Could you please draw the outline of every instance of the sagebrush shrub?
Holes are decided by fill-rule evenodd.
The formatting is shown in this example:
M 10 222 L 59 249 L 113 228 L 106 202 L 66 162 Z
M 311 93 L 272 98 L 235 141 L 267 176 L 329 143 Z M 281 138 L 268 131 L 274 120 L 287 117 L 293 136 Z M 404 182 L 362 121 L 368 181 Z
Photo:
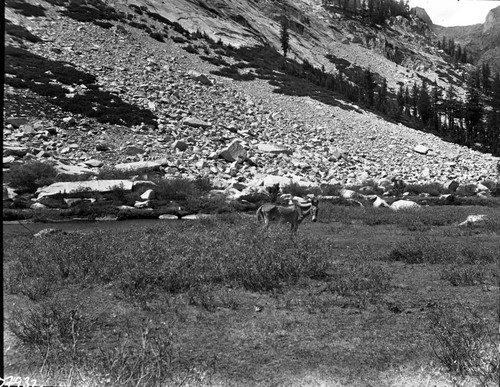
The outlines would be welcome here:
M 57 171 L 55 168 L 53 163 L 47 162 L 35 161 L 29 161 L 24 163 L 14 164 L 10 167 L 9 178 L 9 185 L 16 189 L 18 192 L 25 193 L 33 193 L 40 187 L 52 184 L 56 181 Z
M 451 373 L 464 377 L 471 376 L 478 379 L 481 385 L 489 385 L 489 383 L 498 383 L 499 375 L 500 354 L 498 350 L 497 334 L 494 330 L 497 326 L 466 307 L 460 305 L 456 309 L 439 307 L 429 315 L 430 330 L 433 335 L 432 346 L 436 356 Z

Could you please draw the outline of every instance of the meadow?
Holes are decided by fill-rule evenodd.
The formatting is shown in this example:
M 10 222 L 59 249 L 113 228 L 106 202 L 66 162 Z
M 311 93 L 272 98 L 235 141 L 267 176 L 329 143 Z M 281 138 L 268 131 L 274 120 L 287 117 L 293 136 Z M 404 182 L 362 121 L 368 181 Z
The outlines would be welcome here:
M 500 207 L 434 206 L 411 212 L 395 212 L 389 209 L 346 207 L 322 201 L 317 224 L 306 220 L 295 235 L 278 225 L 264 231 L 249 214 L 227 213 L 196 221 L 170 221 L 161 226 L 133 227 L 126 230 L 90 230 L 40 238 L 21 235 L 4 235 L 4 353 L 5 375 L 29 377 L 43 383 L 64 386 L 183 386 L 187 385 L 262 386 L 481 386 L 498 385 L 499 359 L 498 355 Z M 486 214 L 489 220 L 476 225 L 457 226 L 471 214 Z

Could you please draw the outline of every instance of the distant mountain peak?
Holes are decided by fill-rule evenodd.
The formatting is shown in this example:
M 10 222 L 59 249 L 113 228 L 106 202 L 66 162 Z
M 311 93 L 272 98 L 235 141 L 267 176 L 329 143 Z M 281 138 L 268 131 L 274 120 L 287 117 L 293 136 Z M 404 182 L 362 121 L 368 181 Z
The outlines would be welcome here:
M 495 28 L 499 29 L 500 27 L 500 6 L 497 7 L 492 9 L 488 12 L 483 27 L 483 33 L 485 33 Z

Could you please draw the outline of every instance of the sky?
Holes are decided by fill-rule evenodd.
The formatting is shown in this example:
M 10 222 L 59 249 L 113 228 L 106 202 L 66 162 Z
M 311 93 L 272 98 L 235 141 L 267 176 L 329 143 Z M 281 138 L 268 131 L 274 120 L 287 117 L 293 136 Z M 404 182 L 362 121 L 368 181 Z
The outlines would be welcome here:
M 434 24 L 445 26 L 457 26 L 484 23 L 487 14 L 490 9 L 500 6 L 500 1 L 484 0 L 409 0 L 410 7 L 418 6 L 425 9 Z

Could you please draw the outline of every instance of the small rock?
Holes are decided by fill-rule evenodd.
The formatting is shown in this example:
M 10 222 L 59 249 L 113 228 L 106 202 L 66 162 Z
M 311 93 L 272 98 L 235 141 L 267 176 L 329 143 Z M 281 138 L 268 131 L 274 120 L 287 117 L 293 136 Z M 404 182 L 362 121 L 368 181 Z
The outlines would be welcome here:
M 188 148 L 188 144 L 185 142 L 181 140 L 176 140 L 172 145 L 172 146 L 174 149 L 178 149 L 183 152 L 187 150 Z

